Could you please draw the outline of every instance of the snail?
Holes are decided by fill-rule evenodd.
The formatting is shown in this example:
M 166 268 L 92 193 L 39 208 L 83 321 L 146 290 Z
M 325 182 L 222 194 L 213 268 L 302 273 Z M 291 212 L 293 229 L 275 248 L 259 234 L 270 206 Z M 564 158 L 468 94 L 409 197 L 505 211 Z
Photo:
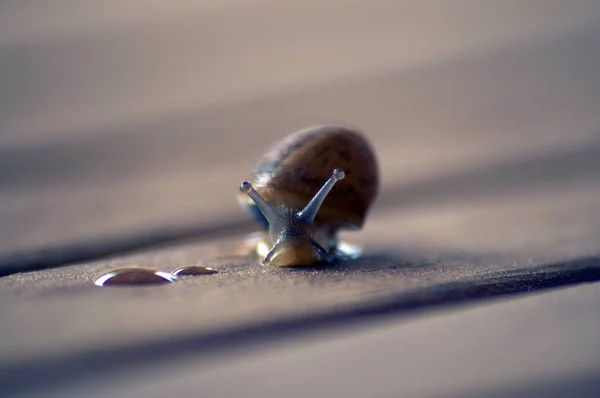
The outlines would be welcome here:
M 344 246 L 337 238 L 338 230 L 362 228 L 369 210 L 378 192 L 379 186 L 379 172 L 376 158 L 371 146 L 362 133 L 355 128 L 342 125 L 317 125 L 294 133 L 273 146 L 263 157 L 253 171 L 250 180 L 240 184 L 240 200 L 267 232 L 256 248 L 257 254 L 263 258 L 262 265 L 289 266 L 306 266 L 332 262 L 344 256 Z

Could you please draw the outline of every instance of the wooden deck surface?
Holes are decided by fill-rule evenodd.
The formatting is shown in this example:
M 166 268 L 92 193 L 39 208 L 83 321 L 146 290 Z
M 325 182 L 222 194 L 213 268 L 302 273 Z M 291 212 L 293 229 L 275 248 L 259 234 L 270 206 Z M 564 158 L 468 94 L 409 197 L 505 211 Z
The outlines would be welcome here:
M 208 394 L 266 396 L 325 394 L 432 397 L 444 396 L 446 389 L 457 396 L 549 395 L 547 379 L 554 379 L 557 393 L 580 383 L 579 396 L 597 396 L 600 347 L 590 336 L 598 317 L 596 307 L 598 286 L 579 286 L 600 278 L 600 7 L 593 1 L 316 1 L 140 1 L 59 1 L 54 7 L 26 0 L 0 6 L 0 255 L 0 386 L 8 395 L 78 394 L 109 385 L 110 396 L 148 396 L 147 381 L 157 396 L 171 388 L 183 366 L 220 367 L 202 379 Z M 324 122 L 343 122 L 359 126 L 369 135 L 381 165 L 382 190 L 363 230 L 343 235 L 346 240 L 364 246 L 365 257 L 333 268 L 293 271 L 260 267 L 247 254 L 246 235 L 253 230 L 251 221 L 237 203 L 237 188 L 267 146 L 297 129 Z M 280 372 L 297 358 L 285 350 L 305 350 L 318 369 L 336 365 L 336 353 L 323 360 L 337 330 L 366 335 L 390 349 L 368 358 L 376 364 L 368 368 L 341 363 L 361 356 L 339 357 L 339 369 L 331 377 L 348 377 L 352 383 L 301 384 Z M 169 270 L 203 260 L 221 271 L 218 275 L 183 280 L 167 287 L 101 289 L 92 285 L 95 277 L 114 266 L 137 264 Z M 436 361 L 428 389 L 421 382 L 379 384 L 379 369 L 409 369 L 422 348 L 425 352 L 419 366 Z M 278 381 L 267 394 L 268 378 L 247 378 L 261 369 L 244 363 L 248 351 L 265 363 L 265 371 L 279 370 Z M 466 354 L 427 348 L 447 331 L 448 341 L 459 341 Z M 501 363 L 471 385 L 462 372 Z M 202 392 L 202 386 L 185 378 L 178 393 Z M 534 357 L 514 371 L 505 362 L 521 360 L 526 354 Z M 464 333 L 481 337 L 459 340 L 459 319 L 465 319 Z M 367 346 L 351 343 L 346 349 L 359 354 Z M 535 356 L 546 347 L 564 355 Z M 365 390 L 352 389 L 361 373 Z M 546 314 L 539 321 L 528 305 Z M 487 328 L 474 313 L 498 328 Z M 453 368 L 455 384 L 444 375 Z M 164 382 L 154 373 L 165 368 Z M 560 323 L 555 334 L 543 332 Z M 396 333 L 403 343 L 390 344 Z

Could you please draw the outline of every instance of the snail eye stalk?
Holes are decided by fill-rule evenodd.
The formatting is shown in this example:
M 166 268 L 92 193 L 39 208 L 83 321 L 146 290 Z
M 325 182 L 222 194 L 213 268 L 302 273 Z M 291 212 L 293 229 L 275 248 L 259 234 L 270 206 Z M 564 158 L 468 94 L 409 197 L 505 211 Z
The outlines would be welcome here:
M 240 186 L 240 191 L 247 194 L 251 198 L 263 215 L 271 227 L 273 227 L 278 219 L 280 219 L 282 215 L 279 209 L 264 199 L 252 186 L 250 182 L 244 181 Z
M 331 190 L 337 182 L 345 178 L 345 173 L 340 169 L 335 169 L 330 177 L 323 185 L 306 206 L 305 208 L 296 214 L 297 218 L 307 224 L 312 224 L 322 204 Z M 264 199 L 252 186 L 251 182 L 245 181 L 240 185 L 240 191 L 247 194 L 254 202 L 272 228 L 277 228 L 285 217 L 287 212 L 282 210 L 282 208 L 275 206 Z
M 317 214 L 322 204 L 331 190 L 337 182 L 345 178 L 345 173 L 340 169 L 335 169 L 330 177 L 323 185 L 302 211 L 297 212 L 282 206 L 277 206 L 264 199 L 252 186 L 250 182 L 244 181 L 240 186 L 240 191 L 247 194 L 251 198 L 268 222 L 270 229 L 270 233 L 274 242 L 273 246 L 263 260 L 263 264 L 269 263 L 276 254 L 281 250 L 283 250 L 291 235 L 298 239 L 298 234 L 309 240 L 314 250 L 318 253 L 319 257 L 323 258 L 327 255 L 327 251 L 314 240 L 314 237 L 307 226 L 312 225 Z
M 335 169 L 332 174 L 332 176 L 328 179 L 303 210 L 298 213 L 298 217 L 304 221 L 311 224 L 314 220 L 322 204 L 331 190 L 337 182 L 345 178 L 345 173 L 340 169 Z

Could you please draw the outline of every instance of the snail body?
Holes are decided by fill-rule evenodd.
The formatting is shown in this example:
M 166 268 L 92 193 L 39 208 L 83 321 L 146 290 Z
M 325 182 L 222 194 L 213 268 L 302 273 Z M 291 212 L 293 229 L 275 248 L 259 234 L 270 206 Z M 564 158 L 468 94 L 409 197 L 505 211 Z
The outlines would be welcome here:
M 262 158 L 253 171 L 249 181 L 244 181 L 240 187 L 242 204 L 248 208 L 267 232 L 265 238 L 257 247 L 257 253 L 265 258 L 261 263 L 280 266 L 309 265 L 332 261 L 339 253 L 338 231 L 342 229 L 361 229 L 380 186 L 377 160 L 369 143 L 358 129 L 341 125 L 319 125 L 296 132 L 273 146 Z

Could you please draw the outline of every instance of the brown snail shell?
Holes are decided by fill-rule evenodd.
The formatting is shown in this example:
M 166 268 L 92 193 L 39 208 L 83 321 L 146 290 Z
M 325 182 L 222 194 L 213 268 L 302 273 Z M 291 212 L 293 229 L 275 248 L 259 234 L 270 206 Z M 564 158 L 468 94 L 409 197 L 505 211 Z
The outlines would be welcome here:
M 252 173 L 251 182 L 258 193 L 268 201 L 275 204 L 302 210 L 329 177 L 333 169 L 342 169 L 346 177 L 334 186 L 324 201 L 315 219 L 315 224 L 329 227 L 333 229 L 346 228 L 358 229 L 362 227 L 368 212 L 378 192 L 379 186 L 379 167 L 373 149 L 361 131 L 350 126 L 331 124 L 310 127 L 299 131 L 287 137 L 276 144 L 264 155 Z M 244 201 L 251 203 L 245 196 Z

